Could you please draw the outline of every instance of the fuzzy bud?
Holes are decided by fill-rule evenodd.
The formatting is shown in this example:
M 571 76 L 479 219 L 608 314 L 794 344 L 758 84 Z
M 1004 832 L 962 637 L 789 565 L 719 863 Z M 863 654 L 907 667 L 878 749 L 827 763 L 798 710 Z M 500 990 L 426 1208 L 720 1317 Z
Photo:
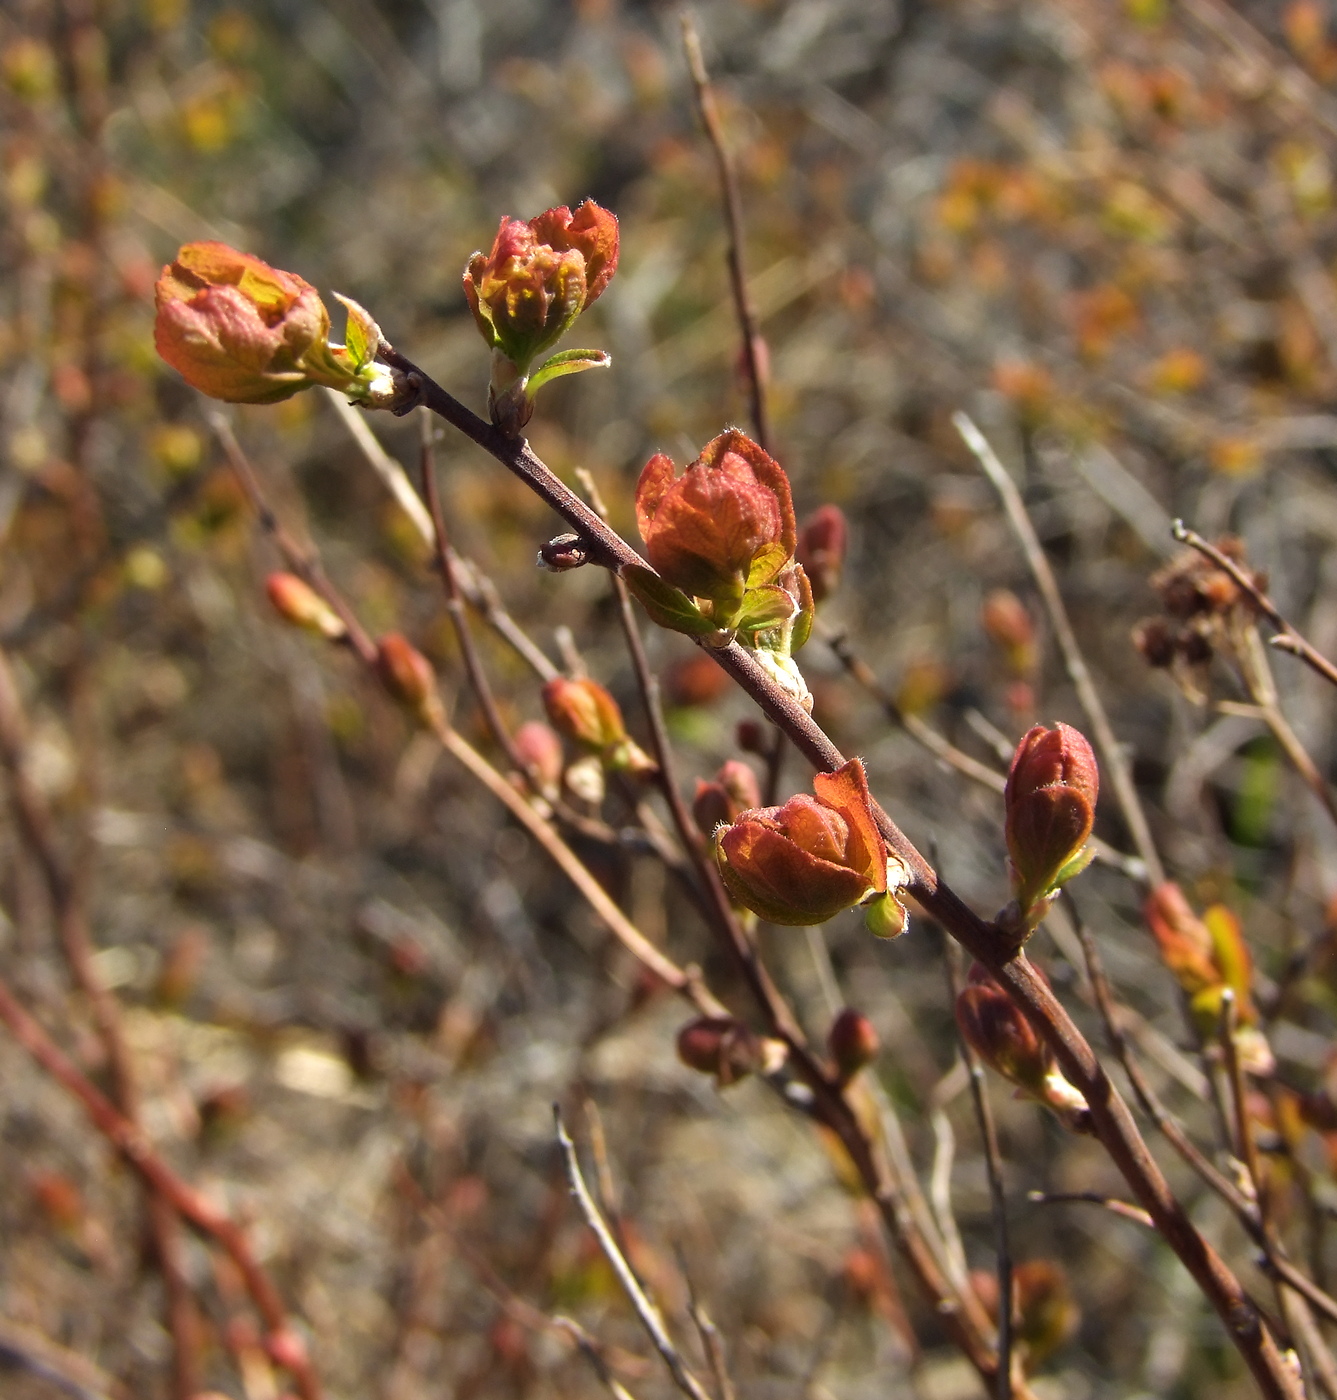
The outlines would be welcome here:
M 386 690 L 425 726 L 430 727 L 444 719 L 435 673 L 429 661 L 401 635 L 392 633 L 380 639 L 377 649 L 377 668 Z
M 853 1008 L 844 1008 L 834 1020 L 828 1033 L 828 1048 L 842 1083 L 847 1083 L 863 1068 L 874 1060 L 880 1049 L 880 1042 L 876 1031 L 868 1017 Z
M 1048 897 L 1089 863 L 1091 852 L 1087 845 L 1093 825 L 1099 781 L 1098 766 L 1089 742 L 1077 730 L 1060 722 L 1053 730 L 1036 725 L 1021 739 L 1014 756 L 1004 792 L 1007 849 L 1010 857 L 1013 887 L 1020 910 L 1027 916 L 1042 914 Z
M 346 636 L 347 627 L 325 600 L 300 578 L 290 573 L 274 572 L 266 580 L 266 590 L 273 607 L 285 621 L 331 640 L 339 640 Z

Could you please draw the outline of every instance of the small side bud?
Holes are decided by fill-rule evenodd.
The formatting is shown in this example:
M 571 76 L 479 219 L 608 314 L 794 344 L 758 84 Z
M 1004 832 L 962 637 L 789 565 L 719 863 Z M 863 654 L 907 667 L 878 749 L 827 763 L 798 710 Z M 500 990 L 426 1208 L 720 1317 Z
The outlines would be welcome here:
M 742 751 L 759 756 L 766 756 L 768 751 L 767 728 L 761 721 L 748 719 L 739 722 L 736 729 L 736 744 Z
M 521 725 L 514 734 L 513 743 L 518 757 L 546 795 L 555 794 L 560 786 L 563 769 L 563 754 L 560 738 L 550 726 L 538 721 L 530 721 Z
M 684 1025 L 677 1038 L 678 1057 L 687 1067 L 714 1077 L 719 1087 L 723 1088 L 753 1073 L 770 1072 L 778 1067 L 767 1047 L 769 1043 L 758 1037 L 743 1023 L 727 1017 L 703 1017 Z
M 828 1033 L 828 1048 L 842 1083 L 848 1083 L 862 1069 L 874 1060 L 880 1049 L 880 1042 L 876 1031 L 868 1017 L 853 1008 L 844 1008 L 833 1022 Z
M 557 677 L 545 684 L 542 691 L 542 700 L 550 721 L 557 730 L 573 742 L 601 751 L 623 742 L 627 737 L 620 707 L 606 688 L 592 680 Z
M 579 534 L 568 532 L 555 537 L 540 547 L 537 560 L 538 566 L 550 572 L 558 573 L 572 570 L 584 566 L 588 561 L 588 552 Z
M 274 572 L 266 580 L 266 591 L 273 606 L 282 618 L 293 625 L 331 640 L 339 640 L 346 636 L 347 630 L 343 622 L 325 600 L 296 575 L 284 572 Z
M 435 673 L 428 660 L 401 635 L 391 633 L 380 639 L 377 651 L 377 669 L 388 692 L 425 726 L 430 728 L 445 717 L 437 686 Z
M 729 760 L 721 768 L 712 782 L 698 780 L 692 808 L 694 819 L 704 835 L 711 836 L 720 825 L 734 822 L 745 811 L 761 807 L 761 793 L 756 777 L 751 768 L 738 760 Z
M 837 591 L 841 577 L 847 548 L 848 529 L 844 513 L 834 504 L 820 506 L 804 523 L 799 533 L 796 555 L 810 582 L 814 603 L 820 603 Z
M 981 623 L 986 634 L 1001 650 L 1009 668 L 1016 676 L 1029 676 L 1034 672 L 1037 658 L 1036 634 L 1034 624 L 1028 611 L 1019 597 L 1009 589 L 1001 588 L 991 591 L 984 599 L 981 609 Z

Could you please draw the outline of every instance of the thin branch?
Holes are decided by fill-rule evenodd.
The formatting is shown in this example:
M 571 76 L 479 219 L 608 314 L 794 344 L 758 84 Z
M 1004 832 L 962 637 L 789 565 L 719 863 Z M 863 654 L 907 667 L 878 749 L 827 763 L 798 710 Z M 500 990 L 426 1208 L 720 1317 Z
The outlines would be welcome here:
M 998 1365 L 995 1381 L 996 1400 L 1012 1400 L 1012 1382 L 1014 1280 L 1008 1228 L 1006 1196 L 1002 1173 L 1002 1162 L 995 1122 L 988 1096 L 983 1067 L 973 1048 L 958 1028 L 959 1048 L 968 1069 L 971 1096 L 984 1150 L 994 1228 L 998 1290 Z M 948 939 L 947 958 L 949 988 L 954 1002 L 962 987 L 960 947 Z
M 569 1336 L 586 1359 L 600 1381 L 616 1400 L 635 1400 L 631 1394 L 613 1374 L 602 1354 L 596 1341 L 588 1332 L 572 1319 L 563 1315 L 555 1315 L 552 1319 L 553 1326 Z
M 679 1266 L 687 1285 L 690 1316 L 696 1328 L 704 1351 L 710 1365 L 716 1392 L 715 1400 L 737 1400 L 736 1390 L 729 1372 L 722 1338 L 718 1328 L 700 1300 L 679 1248 L 677 1252 Z
M 574 1144 L 567 1132 L 559 1108 L 554 1106 L 555 1132 L 563 1153 L 566 1174 L 572 1195 L 642 1324 L 663 1359 L 679 1389 L 692 1400 L 711 1400 L 710 1396 L 688 1367 L 670 1337 L 661 1314 L 646 1294 L 601 1215 L 583 1178 Z
M 1142 1208 L 1116 1198 L 1109 1197 L 1096 1192 L 1066 1192 L 1052 1193 L 1035 1190 L 1028 1193 L 1027 1198 L 1031 1203 L 1040 1205 L 1082 1203 L 1095 1204 L 1120 1217 L 1154 1230 L 1155 1224 L 1150 1214 Z
M 282 1299 L 253 1252 L 245 1231 L 217 1209 L 201 1194 L 185 1183 L 157 1153 L 142 1130 L 114 1106 L 67 1056 L 18 999 L 6 981 L 0 980 L 0 1019 L 30 1056 L 81 1104 L 93 1124 L 139 1174 L 182 1217 L 202 1233 L 215 1240 L 236 1266 L 269 1334 L 270 1348 L 281 1354 L 302 1400 L 320 1400 L 322 1391 L 303 1342 L 291 1328 Z
M 1172 526 L 1172 533 L 1175 540 L 1197 551 L 1229 576 L 1232 580 L 1278 631 L 1269 641 L 1270 646 L 1297 656 L 1331 684 L 1337 685 L 1337 667 L 1313 647 L 1281 613 L 1266 593 L 1262 591 L 1249 573 L 1194 530 L 1185 526 L 1183 519 L 1175 519 Z
M 959 411 L 953 414 L 954 426 L 997 491 L 1042 598 L 1068 673 L 1092 728 L 1101 759 L 1133 841 L 1153 886 L 1163 883 L 1166 877 L 1124 753 L 1118 742 L 1073 631 L 1056 580 L 1017 487 L 985 437 L 969 416 Z
M 715 96 L 705 65 L 698 34 L 691 13 L 685 9 L 680 16 L 684 47 L 692 79 L 697 109 L 710 143 L 718 171 L 728 234 L 727 260 L 735 312 L 742 335 L 742 348 L 748 376 L 751 417 L 757 442 L 769 453 L 770 449 L 769 417 L 765 392 L 765 349 L 747 285 L 745 269 L 742 205 L 736 173 L 726 145 Z

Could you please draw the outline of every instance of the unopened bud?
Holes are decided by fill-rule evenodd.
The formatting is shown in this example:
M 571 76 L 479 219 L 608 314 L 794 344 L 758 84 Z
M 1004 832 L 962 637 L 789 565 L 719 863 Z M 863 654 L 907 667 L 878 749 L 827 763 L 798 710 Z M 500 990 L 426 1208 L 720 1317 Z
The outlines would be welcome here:
M 606 688 L 592 680 L 557 677 L 545 684 L 542 691 L 543 704 L 554 727 L 568 738 L 589 748 L 603 751 L 624 741 L 627 737 L 621 709 Z
M 538 721 L 531 721 L 521 725 L 514 735 L 513 742 L 517 756 L 545 792 L 555 792 L 560 785 L 563 768 L 563 756 L 560 738 L 550 726 Z
M 274 608 L 285 621 L 331 640 L 338 640 L 346 636 L 346 626 L 326 601 L 301 579 L 292 573 L 277 572 L 270 574 L 266 582 L 266 590 Z
M 739 722 L 736 729 L 736 743 L 742 751 L 765 757 L 768 753 L 767 729 L 761 721 L 748 719 Z
M 684 1025 L 677 1038 L 678 1057 L 687 1067 L 714 1076 L 718 1085 L 724 1087 L 764 1067 L 762 1041 L 743 1023 L 727 1017 L 703 1017 Z
M 751 768 L 738 760 L 729 760 L 721 768 L 712 782 L 698 781 L 692 809 L 694 818 L 703 834 L 709 836 L 722 824 L 733 823 L 744 811 L 761 807 L 761 793 L 756 777 Z
M 852 1008 L 846 1008 L 837 1016 L 828 1033 L 828 1047 L 842 1082 L 848 1082 L 863 1068 L 874 1060 L 880 1049 L 879 1037 L 867 1016 Z
M 426 726 L 430 727 L 444 716 L 434 671 L 427 659 L 400 634 L 388 634 L 378 642 L 377 669 L 388 692 Z
M 1092 853 L 1087 844 L 1093 825 L 1099 782 L 1098 766 L 1089 742 L 1076 730 L 1060 722 L 1052 730 L 1036 725 L 1019 741 L 1004 790 L 1006 843 L 1011 863 L 1013 888 L 1020 909 L 1029 927 L 1043 913 L 1051 894 L 1088 864 Z
M 539 550 L 537 564 L 549 572 L 560 573 L 581 567 L 588 562 L 588 552 L 579 534 L 568 532 L 557 536 L 545 543 Z
M 1026 676 L 1034 670 L 1036 662 L 1036 640 L 1034 624 L 1028 611 L 1018 596 L 1010 590 L 1002 588 L 991 591 L 985 598 L 981 610 L 981 623 L 987 635 L 1003 652 L 1009 667 L 1015 674 Z
M 840 582 L 847 546 L 847 522 L 843 513 L 836 505 L 828 504 L 820 507 L 805 521 L 799 533 L 796 557 L 808 576 L 814 602 L 820 603 L 835 592 Z

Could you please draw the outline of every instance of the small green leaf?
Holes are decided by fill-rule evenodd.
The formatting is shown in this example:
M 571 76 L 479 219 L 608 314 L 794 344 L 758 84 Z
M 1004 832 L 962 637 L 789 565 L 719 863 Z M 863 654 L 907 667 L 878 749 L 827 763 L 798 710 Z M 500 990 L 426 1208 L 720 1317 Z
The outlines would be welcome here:
M 550 380 L 592 368 L 607 367 L 611 362 L 611 358 L 607 352 L 599 350 L 573 349 L 555 354 L 545 361 L 529 378 L 528 393 L 532 397 L 535 392 Z
M 751 589 L 771 582 L 784 567 L 789 557 L 783 545 L 778 542 L 772 542 L 764 547 L 753 559 L 748 572 L 747 583 Z
M 345 347 L 353 362 L 354 372 L 359 371 L 374 358 L 379 348 L 382 336 L 378 325 L 366 310 L 353 300 L 335 292 L 334 296 L 347 310 L 347 323 L 345 333 Z
M 791 651 L 795 652 L 802 648 L 810 636 L 815 615 L 815 604 L 810 582 L 801 565 L 794 564 L 794 581 L 797 585 L 797 613 L 792 630 L 790 643 Z
M 751 588 L 745 593 L 741 608 L 734 624 L 740 632 L 754 633 L 780 627 L 794 616 L 796 608 L 795 601 L 787 591 L 777 585 L 766 585 L 759 588 Z
M 703 613 L 686 594 L 668 584 L 654 572 L 642 566 L 627 566 L 622 573 L 628 586 L 642 604 L 653 622 L 668 629 L 690 635 L 703 636 L 718 631 L 718 624 Z

